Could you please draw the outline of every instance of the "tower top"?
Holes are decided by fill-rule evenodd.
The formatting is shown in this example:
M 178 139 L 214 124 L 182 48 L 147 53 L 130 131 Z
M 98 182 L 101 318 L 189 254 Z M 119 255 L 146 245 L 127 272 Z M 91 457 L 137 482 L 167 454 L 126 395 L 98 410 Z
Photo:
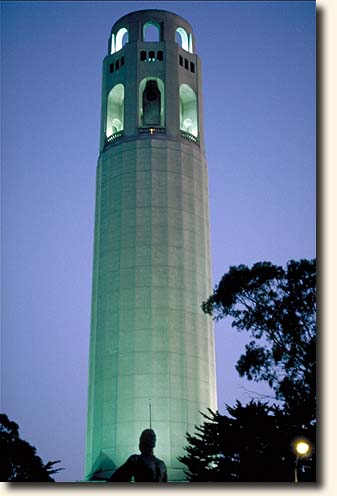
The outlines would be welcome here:
M 132 12 L 123 16 L 113 25 L 109 40 L 109 53 L 113 53 L 115 47 L 116 52 L 123 44 L 123 38 L 127 37 L 128 43 L 145 41 L 146 31 L 150 25 L 154 27 L 158 30 L 158 41 L 171 42 L 177 41 L 177 34 L 181 38 L 180 43 L 183 49 L 188 52 L 193 53 L 193 48 L 195 45 L 194 35 L 191 25 L 182 17 L 168 11 L 157 9 L 147 9 Z
M 191 28 L 191 27 L 187 20 L 180 16 L 170 11 L 165 10 L 161 9 L 143 9 L 135 11 L 134 11 L 124 15 L 114 24 L 112 30 L 120 21 L 124 21 L 127 18 L 140 19 L 142 20 L 149 15 L 151 16 L 153 15 L 164 18 L 173 18 L 179 19 L 185 23 Z
M 201 84 L 201 63 L 195 51 L 195 42 L 191 25 L 183 18 L 171 12 L 155 9 L 149 9 L 132 12 L 120 18 L 113 26 L 110 34 L 108 52 L 103 61 L 103 100 L 101 128 L 100 153 L 104 153 L 114 146 L 130 140 L 170 140 L 195 146 L 204 151 L 202 119 Z

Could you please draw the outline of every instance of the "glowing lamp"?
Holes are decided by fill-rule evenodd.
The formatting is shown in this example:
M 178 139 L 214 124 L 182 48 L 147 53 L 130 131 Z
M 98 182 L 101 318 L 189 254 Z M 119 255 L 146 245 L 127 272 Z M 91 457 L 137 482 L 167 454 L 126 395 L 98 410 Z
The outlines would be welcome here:
M 303 441 L 299 441 L 296 445 L 296 451 L 298 455 L 303 456 L 307 454 L 308 454 L 310 447 L 308 443 L 309 442 Z

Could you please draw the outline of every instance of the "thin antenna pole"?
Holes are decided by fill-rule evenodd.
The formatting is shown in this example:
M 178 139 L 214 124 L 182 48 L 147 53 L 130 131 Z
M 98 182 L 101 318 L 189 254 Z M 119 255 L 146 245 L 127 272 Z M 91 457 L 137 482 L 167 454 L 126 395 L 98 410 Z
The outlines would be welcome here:
M 151 399 L 149 399 L 149 413 L 150 425 L 150 429 L 152 428 L 152 424 L 151 420 L 152 422 L 151 413 L 152 413 L 151 410 Z

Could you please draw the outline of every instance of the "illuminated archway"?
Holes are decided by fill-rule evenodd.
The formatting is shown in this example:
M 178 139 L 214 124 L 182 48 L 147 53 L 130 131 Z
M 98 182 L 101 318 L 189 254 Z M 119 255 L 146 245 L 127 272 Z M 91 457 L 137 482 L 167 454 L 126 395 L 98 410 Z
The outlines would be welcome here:
M 148 42 L 159 42 L 160 40 L 160 26 L 156 23 L 153 21 L 149 21 L 144 24 L 143 29 L 143 41 Z
M 195 93 L 192 88 L 188 85 L 184 83 L 180 85 L 179 92 L 180 114 L 180 130 L 184 131 L 198 138 L 198 119 L 197 98 Z
M 175 40 L 181 47 L 183 49 L 186 51 L 189 51 L 189 43 L 188 36 L 186 32 L 182 27 L 178 27 L 176 30 L 176 36 Z
M 115 42 L 115 51 L 118 52 L 128 41 L 128 30 L 125 28 L 120 28 L 116 35 Z
M 119 83 L 113 87 L 109 93 L 107 101 L 107 115 L 106 136 L 108 137 L 124 129 L 124 95 L 125 93 L 123 85 Z
M 164 84 L 162 80 L 156 77 L 146 77 L 140 82 L 139 87 L 139 126 L 147 126 L 147 117 L 146 115 L 147 109 L 144 108 L 144 97 L 146 103 L 150 101 L 151 97 L 150 93 L 145 95 L 144 92 L 150 92 L 152 85 L 154 99 L 152 104 L 148 108 L 158 109 L 154 112 L 158 112 L 158 123 L 152 125 L 157 125 L 161 127 L 165 127 L 165 112 L 164 114 L 165 105 Z M 158 107 L 154 106 L 158 104 Z

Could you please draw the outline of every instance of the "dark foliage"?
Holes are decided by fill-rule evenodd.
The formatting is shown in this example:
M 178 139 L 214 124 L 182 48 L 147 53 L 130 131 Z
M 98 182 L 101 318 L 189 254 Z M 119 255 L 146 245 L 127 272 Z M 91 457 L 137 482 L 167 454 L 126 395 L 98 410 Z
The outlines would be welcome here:
M 267 262 L 257 263 L 250 268 L 244 265 L 234 266 L 225 274 L 211 296 L 202 306 L 204 312 L 212 315 L 216 320 L 231 317 L 233 327 L 240 331 L 246 331 L 252 339 L 247 345 L 236 366 L 240 375 L 255 381 L 266 381 L 273 390 L 280 406 L 252 402 L 244 407 L 238 401 L 234 407 L 227 407 L 228 416 L 210 411 L 205 423 L 197 428 L 194 436 L 187 434 L 186 455 L 179 459 L 188 467 L 187 475 L 191 482 L 222 482 L 293 482 L 296 456 L 294 450 L 294 441 L 302 436 L 307 439 L 312 447 L 310 456 L 299 460 L 298 481 L 315 481 L 316 403 L 316 260 L 290 260 L 285 269 Z
M 266 381 L 275 392 L 275 398 L 283 402 L 285 412 L 292 415 L 296 423 L 300 422 L 304 424 L 315 421 L 316 415 L 316 290 L 316 260 L 290 260 L 285 269 L 267 262 L 257 263 L 250 268 L 244 265 L 234 266 L 223 276 L 218 286 L 208 300 L 202 306 L 204 312 L 214 316 L 217 321 L 228 316 L 232 318 L 232 326 L 239 330 L 248 332 L 253 339 L 246 346 L 245 352 L 240 358 L 236 367 L 240 375 L 255 381 Z
M 259 402 L 251 402 L 244 407 L 239 401 L 234 407 L 227 406 L 227 410 L 230 416 L 209 410 L 209 415 L 204 415 L 206 422 L 197 428 L 194 436 L 187 434 L 188 445 L 185 449 L 187 454 L 178 459 L 188 467 L 187 475 L 190 482 L 294 482 L 294 466 L 296 458 L 294 452 L 294 441 L 300 434 L 315 444 L 313 427 L 309 426 L 305 429 L 298 427 L 292 423 L 292 419 L 279 409 Z M 315 481 L 315 475 L 314 454 L 309 458 L 300 460 L 298 474 L 299 481 Z
M 19 438 L 19 428 L 17 424 L 9 420 L 6 414 L 0 414 L 0 446 L 1 458 L 0 469 L 1 481 L 14 482 L 55 482 L 51 476 L 63 469 L 59 468 L 54 468 L 54 465 L 60 461 L 50 461 L 44 465 L 41 458 L 37 456 L 36 449 L 27 442 Z

